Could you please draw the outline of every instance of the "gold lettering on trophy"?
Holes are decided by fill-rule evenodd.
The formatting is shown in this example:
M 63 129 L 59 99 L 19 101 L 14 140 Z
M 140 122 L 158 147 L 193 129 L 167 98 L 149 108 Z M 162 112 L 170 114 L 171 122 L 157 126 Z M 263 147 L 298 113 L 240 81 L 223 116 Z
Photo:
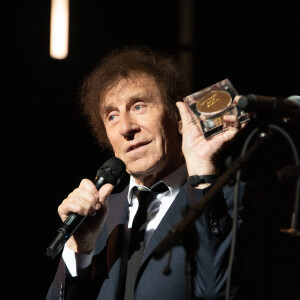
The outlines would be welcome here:
M 223 110 L 229 106 L 232 100 L 231 96 L 228 92 L 224 91 L 211 91 L 203 96 L 198 100 L 196 104 L 197 110 L 201 113 L 217 113 Z

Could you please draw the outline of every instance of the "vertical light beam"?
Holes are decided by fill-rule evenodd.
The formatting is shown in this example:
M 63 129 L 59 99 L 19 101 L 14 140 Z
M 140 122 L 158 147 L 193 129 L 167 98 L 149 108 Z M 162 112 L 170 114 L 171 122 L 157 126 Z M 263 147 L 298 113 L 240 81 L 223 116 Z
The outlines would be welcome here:
M 69 0 L 51 0 L 51 7 L 50 30 L 50 57 L 57 59 L 62 59 L 66 58 L 68 54 L 69 40 Z

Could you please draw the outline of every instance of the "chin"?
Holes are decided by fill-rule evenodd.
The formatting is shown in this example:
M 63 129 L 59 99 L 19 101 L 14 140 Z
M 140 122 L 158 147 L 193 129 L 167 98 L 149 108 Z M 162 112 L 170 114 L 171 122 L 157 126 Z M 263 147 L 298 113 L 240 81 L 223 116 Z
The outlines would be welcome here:
M 150 160 L 146 158 L 142 158 L 128 163 L 127 166 L 127 172 L 133 176 L 138 178 L 142 178 L 146 176 L 152 175 L 158 172 L 162 168 L 162 164 L 160 159 L 156 159 L 152 158 Z

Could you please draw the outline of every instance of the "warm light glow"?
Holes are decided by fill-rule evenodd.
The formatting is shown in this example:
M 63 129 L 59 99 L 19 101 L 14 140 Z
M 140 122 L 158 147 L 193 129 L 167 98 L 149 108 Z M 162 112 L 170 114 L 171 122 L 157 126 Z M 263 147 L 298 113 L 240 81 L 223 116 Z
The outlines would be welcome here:
M 69 0 L 51 0 L 51 13 L 50 36 L 50 56 L 57 59 L 62 59 L 66 58 L 68 54 L 69 34 Z

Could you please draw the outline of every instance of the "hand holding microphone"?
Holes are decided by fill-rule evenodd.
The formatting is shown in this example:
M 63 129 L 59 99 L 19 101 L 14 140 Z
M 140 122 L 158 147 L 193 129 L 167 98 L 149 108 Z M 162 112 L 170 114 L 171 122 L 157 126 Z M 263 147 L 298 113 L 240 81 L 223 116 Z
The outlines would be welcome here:
M 101 166 L 97 173 L 94 183 L 87 179 L 83 179 L 80 184 L 62 203 L 59 207 L 58 211 L 63 223 L 59 228 L 57 236 L 48 248 L 46 254 L 54 259 L 68 240 L 68 246 L 74 251 L 80 253 L 87 253 L 93 250 L 94 244 L 107 214 L 108 210 L 106 200 L 113 189 L 121 180 L 125 173 L 126 167 L 124 163 L 116 157 L 112 157 L 105 163 Z M 91 216 L 90 219 L 86 217 Z

